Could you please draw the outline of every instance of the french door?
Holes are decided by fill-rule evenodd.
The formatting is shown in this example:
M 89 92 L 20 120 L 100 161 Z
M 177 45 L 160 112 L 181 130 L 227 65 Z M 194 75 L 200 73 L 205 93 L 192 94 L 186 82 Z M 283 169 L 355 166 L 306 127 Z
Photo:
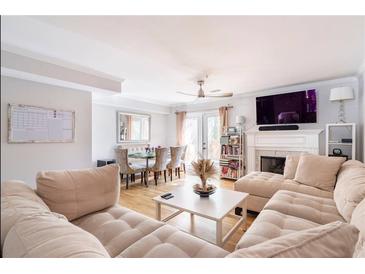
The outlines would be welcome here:
M 219 122 L 219 118 L 218 111 L 214 111 L 212 112 L 196 112 L 188 113 L 186 117 L 184 134 L 185 142 L 188 146 L 187 149 L 186 160 L 189 162 L 193 161 L 201 157 L 214 160 L 218 160 L 220 156 L 220 149 Z

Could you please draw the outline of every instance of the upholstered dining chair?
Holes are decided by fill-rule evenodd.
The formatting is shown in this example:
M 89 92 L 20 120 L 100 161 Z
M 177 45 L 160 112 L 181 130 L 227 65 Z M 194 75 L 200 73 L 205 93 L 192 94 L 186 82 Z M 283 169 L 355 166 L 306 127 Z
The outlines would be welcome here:
M 180 175 L 181 159 L 184 147 L 182 146 L 178 146 L 180 147 L 170 147 L 171 160 L 170 161 L 166 166 L 169 172 L 170 179 L 172 182 L 172 177 L 173 169 L 175 172 L 175 177 L 177 174 L 179 179 L 180 177 Z
M 129 187 L 129 178 L 131 181 L 135 181 L 135 174 L 137 173 L 141 173 L 141 183 L 143 183 L 144 173 L 146 170 L 145 166 L 134 164 L 130 164 L 128 160 L 128 149 L 118 149 L 117 152 L 117 163 L 119 164 L 120 168 L 120 172 L 121 180 L 122 180 L 124 175 L 126 175 L 126 189 L 130 188 Z
M 186 167 L 185 163 L 186 164 L 185 160 L 186 156 L 187 146 L 186 144 L 184 147 L 183 145 L 183 149 L 181 157 L 181 165 L 183 169 L 184 173 L 185 175 L 186 173 Z
M 154 177 L 155 185 L 157 185 L 157 182 L 159 177 L 162 172 L 164 173 L 164 179 L 166 183 L 166 167 L 168 152 L 168 148 L 156 148 L 155 151 L 155 155 L 156 155 L 154 164 L 150 169 L 149 167 L 148 172 L 152 172 L 154 173 Z

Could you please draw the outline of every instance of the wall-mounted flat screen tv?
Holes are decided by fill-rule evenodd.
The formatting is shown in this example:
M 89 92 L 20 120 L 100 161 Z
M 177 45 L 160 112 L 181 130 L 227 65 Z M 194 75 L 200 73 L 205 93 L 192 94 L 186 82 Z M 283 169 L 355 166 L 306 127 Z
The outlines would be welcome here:
M 316 90 L 314 89 L 309 90 L 266 96 L 256 97 L 256 116 L 258 125 L 269 124 L 287 124 L 310 123 L 317 123 L 317 109 Z

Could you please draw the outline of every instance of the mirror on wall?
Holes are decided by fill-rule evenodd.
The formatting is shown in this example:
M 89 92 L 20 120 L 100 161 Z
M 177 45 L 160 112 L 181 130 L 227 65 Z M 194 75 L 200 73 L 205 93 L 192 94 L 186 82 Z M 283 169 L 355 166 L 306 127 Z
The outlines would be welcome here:
M 124 142 L 134 143 L 141 142 L 149 142 L 150 138 L 150 115 L 142 114 L 131 113 L 121 112 L 117 112 L 117 142 L 121 143 Z

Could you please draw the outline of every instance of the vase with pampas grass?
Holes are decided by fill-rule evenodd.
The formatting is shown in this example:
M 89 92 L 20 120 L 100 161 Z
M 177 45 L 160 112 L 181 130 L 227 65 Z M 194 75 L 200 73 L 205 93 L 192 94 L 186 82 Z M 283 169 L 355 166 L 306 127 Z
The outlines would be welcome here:
M 201 184 L 196 184 L 193 186 L 194 192 L 198 194 L 202 197 L 208 197 L 215 192 L 216 188 L 215 186 L 211 184 L 207 184 L 207 180 L 211 178 L 216 178 L 218 173 L 218 172 L 213 161 L 209 159 L 200 159 L 192 163 L 192 170 L 194 174 L 195 175 L 199 177 L 201 181 Z

